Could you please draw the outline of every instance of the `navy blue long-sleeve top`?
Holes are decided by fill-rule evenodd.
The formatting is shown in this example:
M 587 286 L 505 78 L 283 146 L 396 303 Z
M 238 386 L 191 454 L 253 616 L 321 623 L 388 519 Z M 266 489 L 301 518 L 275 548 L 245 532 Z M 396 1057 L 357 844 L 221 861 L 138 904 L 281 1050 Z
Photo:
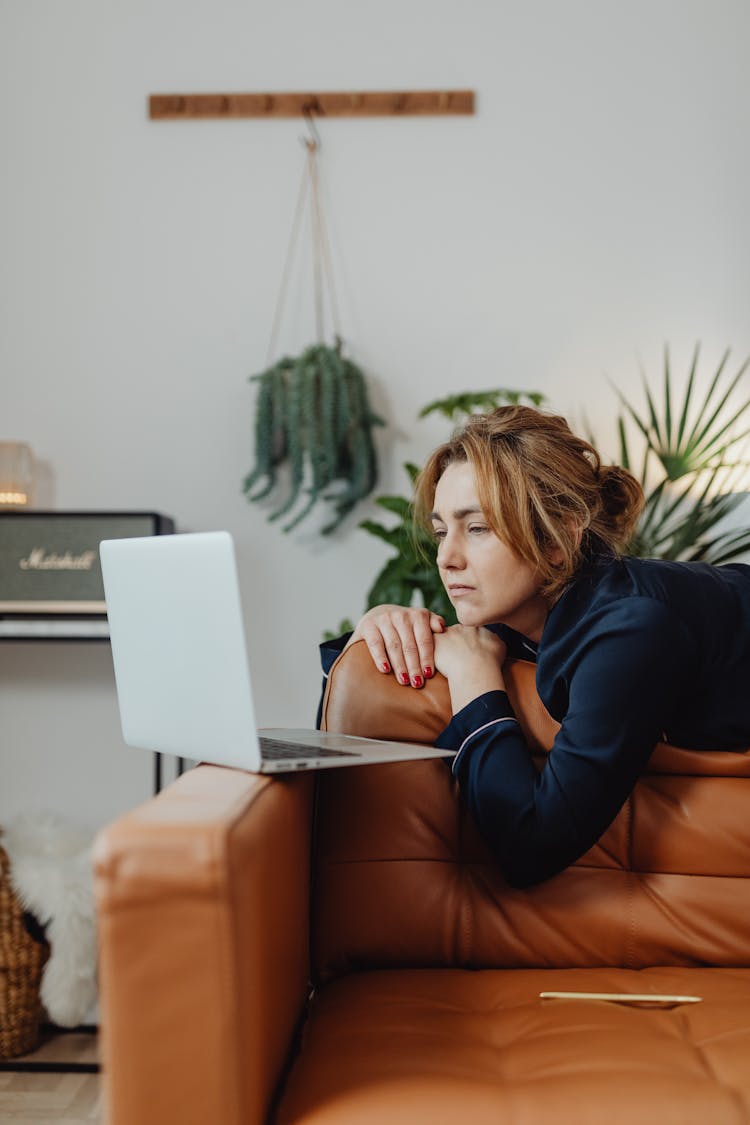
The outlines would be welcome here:
M 509 883 L 524 887 L 548 878 L 574 862 L 598 840 L 630 794 L 657 741 L 664 740 L 690 749 L 733 750 L 750 747 L 750 565 L 719 566 L 600 556 L 586 565 L 550 611 L 538 646 L 504 626 L 491 627 L 505 639 L 511 656 L 537 660 L 536 685 L 542 702 L 561 727 L 542 770 L 536 770 L 505 691 L 491 691 L 478 696 L 454 716 L 435 744 L 457 752 L 452 766 L 461 795 Z M 336 656 L 339 645 L 323 647 L 324 668 Z

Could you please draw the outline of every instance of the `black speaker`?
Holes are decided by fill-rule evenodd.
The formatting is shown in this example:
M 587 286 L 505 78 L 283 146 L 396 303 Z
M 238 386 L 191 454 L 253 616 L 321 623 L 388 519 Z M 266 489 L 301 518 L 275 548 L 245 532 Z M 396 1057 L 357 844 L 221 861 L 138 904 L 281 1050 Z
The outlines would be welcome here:
M 102 539 L 136 537 L 173 533 L 174 520 L 154 512 L 101 512 L 21 511 L 0 511 L 0 615 L 31 617 L 104 615 L 106 610 L 99 556 L 99 544 Z

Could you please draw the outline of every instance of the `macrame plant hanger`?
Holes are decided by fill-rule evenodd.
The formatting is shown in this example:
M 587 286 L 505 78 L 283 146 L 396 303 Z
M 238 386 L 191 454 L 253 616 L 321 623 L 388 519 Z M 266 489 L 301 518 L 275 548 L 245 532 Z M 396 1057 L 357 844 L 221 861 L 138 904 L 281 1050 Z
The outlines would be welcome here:
M 304 139 L 306 154 L 269 342 L 266 370 L 250 378 L 259 383 L 255 422 L 255 464 L 242 486 L 249 501 L 266 499 L 278 483 L 278 468 L 287 461 L 290 465 L 289 494 L 268 517 L 272 522 L 290 514 L 306 490 L 308 494 L 301 507 L 283 527 L 288 533 L 304 519 L 320 499 L 331 503 L 335 517 L 321 529 L 327 535 L 337 528 L 358 501 L 369 495 L 377 481 L 377 460 L 372 438 L 372 426 L 384 424 L 371 410 L 363 373 L 344 353 L 328 233 L 321 198 L 318 158 L 320 139 L 310 110 L 305 113 L 310 135 Z M 274 362 L 286 296 L 309 197 L 316 343 L 297 357 L 285 357 Z M 334 347 L 324 343 L 326 296 L 334 332 Z
M 300 239 L 308 193 L 310 197 L 312 252 L 313 291 L 316 337 L 321 342 L 324 338 L 324 279 L 328 289 L 328 297 L 335 338 L 340 338 L 340 321 L 337 304 L 329 242 L 320 195 L 320 181 L 318 165 L 318 154 L 322 144 L 311 112 L 304 115 L 310 132 L 309 136 L 301 138 L 306 150 L 306 157 L 302 172 L 282 276 L 273 319 L 267 358 L 269 365 L 275 354 L 294 258 Z

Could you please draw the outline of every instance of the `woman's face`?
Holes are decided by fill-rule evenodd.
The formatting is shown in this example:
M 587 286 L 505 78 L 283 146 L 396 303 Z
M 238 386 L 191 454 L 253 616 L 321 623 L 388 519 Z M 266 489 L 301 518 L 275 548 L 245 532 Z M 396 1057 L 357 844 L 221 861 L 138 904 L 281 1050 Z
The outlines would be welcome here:
M 432 522 L 438 545 L 437 562 L 441 578 L 462 625 L 479 626 L 491 623 L 505 623 L 533 640 L 539 640 L 549 607 L 539 592 L 540 581 L 534 568 L 522 559 L 492 531 L 479 503 L 474 470 L 468 462 L 454 462 L 447 467 L 437 483 Z

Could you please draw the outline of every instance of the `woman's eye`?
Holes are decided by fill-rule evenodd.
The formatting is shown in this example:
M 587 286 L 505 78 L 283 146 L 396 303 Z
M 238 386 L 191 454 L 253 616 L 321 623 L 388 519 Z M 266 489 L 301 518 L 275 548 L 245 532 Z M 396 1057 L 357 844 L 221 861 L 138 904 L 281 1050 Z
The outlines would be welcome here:
M 488 527 L 484 525 L 470 525 L 468 529 L 470 533 L 475 534 L 479 533 L 480 534 L 489 531 Z
M 445 529 L 433 528 L 433 536 L 435 540 L 441 540 L 445 538 L 446 534 Z

